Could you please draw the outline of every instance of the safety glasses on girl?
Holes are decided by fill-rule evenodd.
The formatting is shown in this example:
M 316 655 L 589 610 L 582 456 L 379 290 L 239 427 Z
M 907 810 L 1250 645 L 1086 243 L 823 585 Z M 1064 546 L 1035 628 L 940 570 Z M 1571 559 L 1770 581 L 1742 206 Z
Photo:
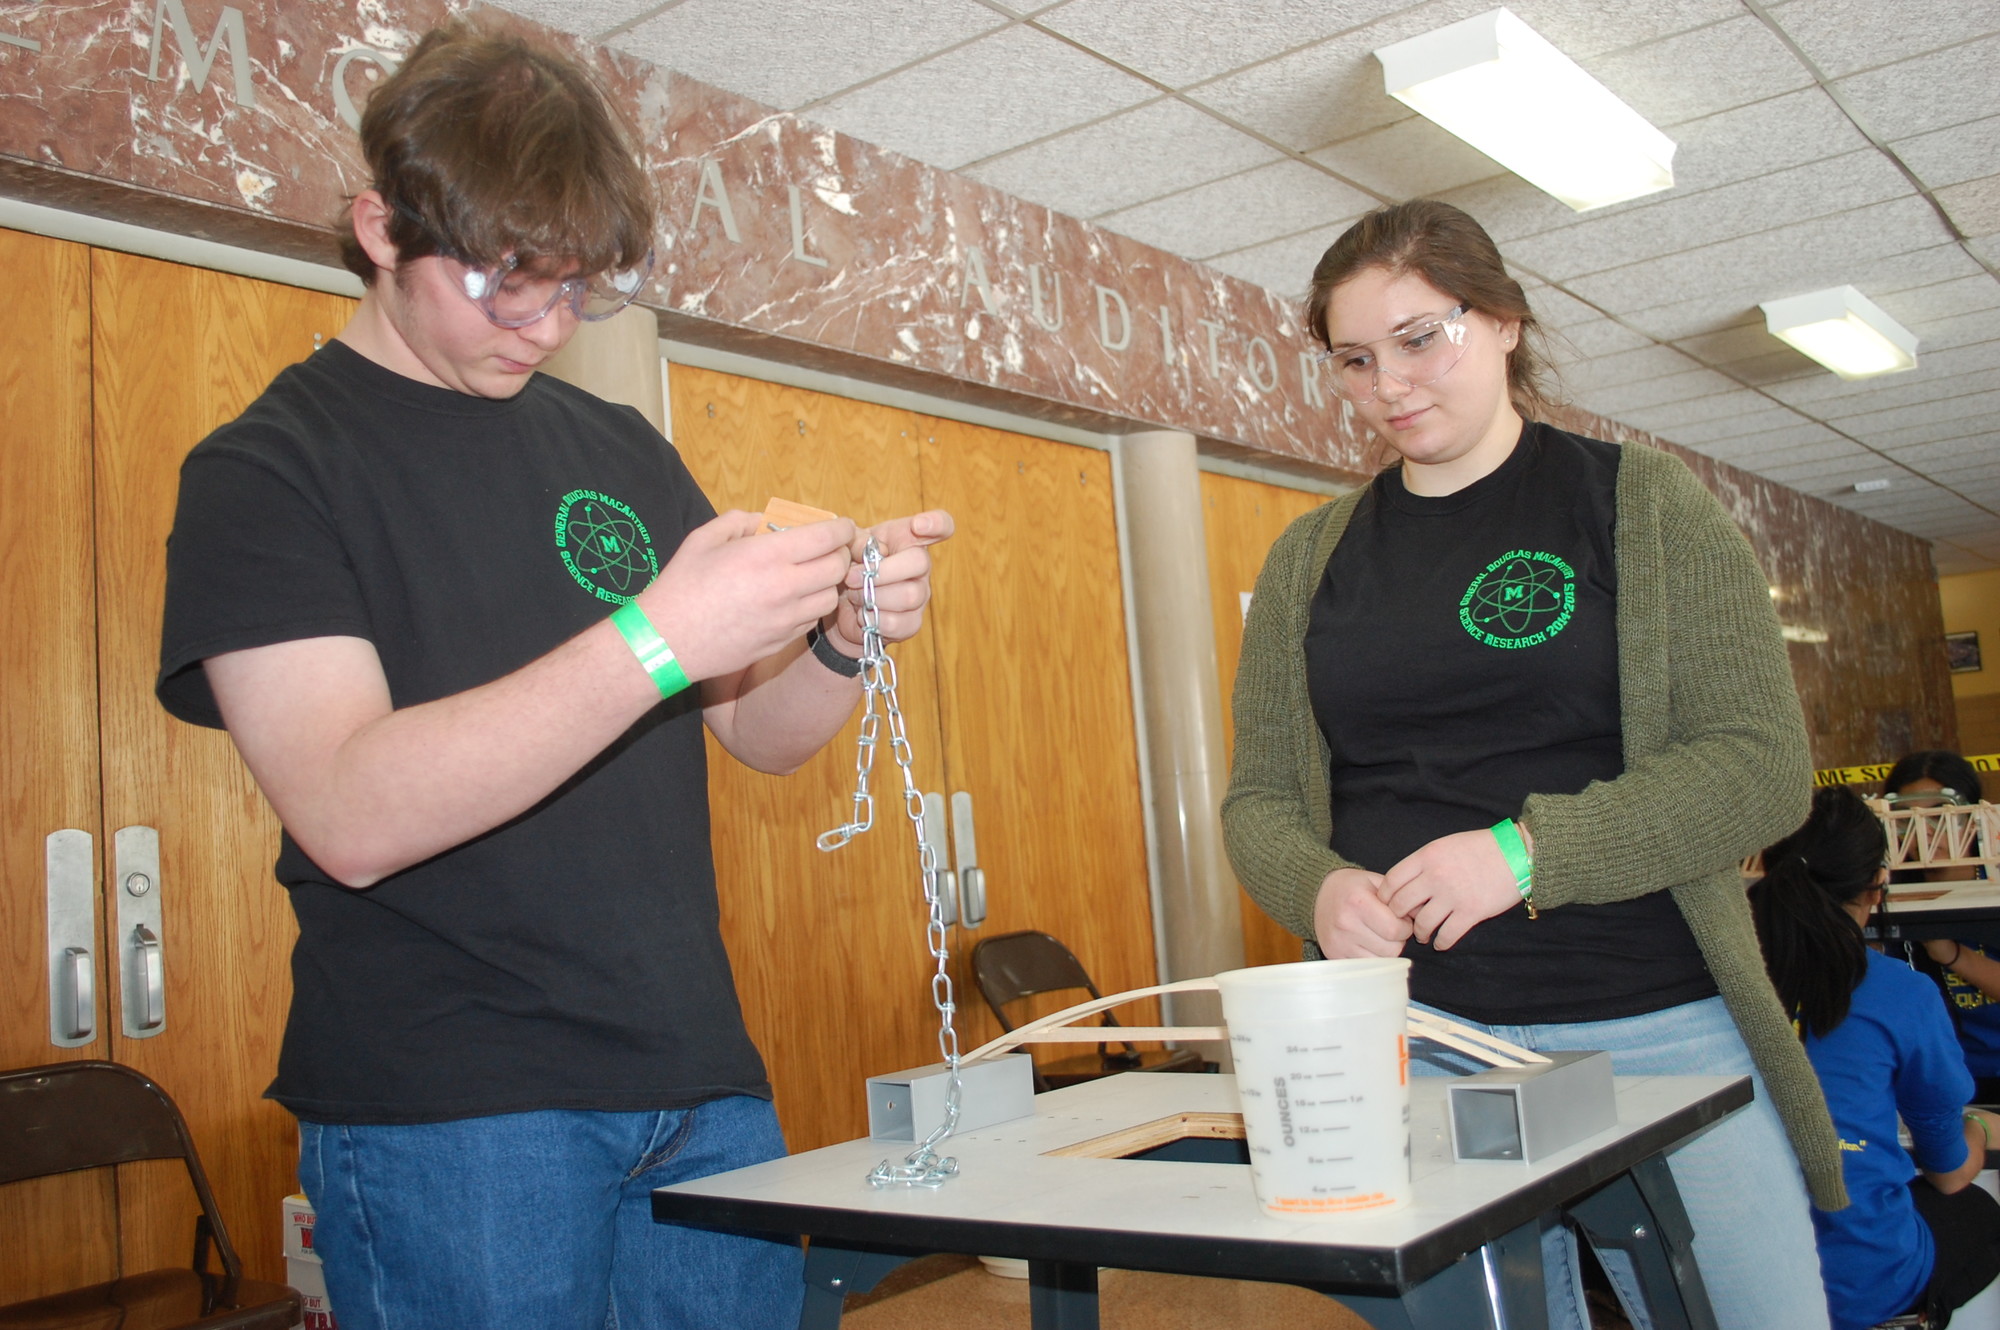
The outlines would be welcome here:
M 1462 303 L 1443 315 L 1414 322 L 1391 336 L 1366 343 L 1341 345 L 1317 353 L 1316 362 L 1330 366 L 1333 388 L 1339 396 L 1358 405 L 1374 400 L 1383 373 L 1410 387 L 1431 384 L 1446 375 L 1462 358 L 1469 332 L 1463 320 L 1469 307 Z

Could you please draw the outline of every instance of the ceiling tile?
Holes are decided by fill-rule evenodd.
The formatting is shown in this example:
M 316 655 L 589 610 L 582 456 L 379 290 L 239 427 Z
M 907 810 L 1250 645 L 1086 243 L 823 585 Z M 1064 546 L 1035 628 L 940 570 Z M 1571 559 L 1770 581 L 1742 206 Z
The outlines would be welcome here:
M 2000 307 L 1962 313 L 1952 317 L 1926 321 L 1919 330 L 1921 339 L 1918 350 L 1920 362 L 1925 353 L 1940 354 L 1948 350 L 1970 350 L 1980 345 L 2000 340 Z
M 975 180 L 1074 216 L 1088 218 L 1239 172 L 1278 158 L 1278 152 L 1174 98 L 1166 98 L 981 162 L 963 172 Z
M 1892 141 L 1976 120 L 1992 113 L 1992 87 L 1995 67 L 2000 64 L 2000 37 L 1988 37 L 1837 80 L 1836 86 L 1854 108 L 1862 124 L 1882 140 Z
M 1874 297 L 1875 303 L 1906 327 L 1916 330 L 1929 321 L 1945 319 L 1959 314 L 2000 307 L 2000 281 L 1983 275 L 1960 278 Z
M 1471 214 L 1504 250 L 1512 239 L 1545 232 L 1573 223 L 1580 214 L 1515 175 L 1507 173 L 1442 193 L 1439 197 Z
M 1232 252 L 1206 260 L 1207 265 L 1228 274 L 1264 287 L 1288 299 L 1302 298 L 1309 284 L 1311 272 L 1321 256 L 1354 219 L 1347 219 L 1321 228 Z
M 1751 311 L 1731 326 L 1675 340 L 1674 344 L 1699 360 L 1718 366 L 1760 358 L 1777 350 L 1790 350 L 1770 336 L 1760 311 Z
M 1609 355 L 1655 345 L 1651 339 L 1610 319 L 1594 316 L 1559 328 L 1549 324 L 1545 330 L 1558 359 L 1570 361 Z
M 1992 174 L 1935 190 L 1936 197 L 1962 233 L 1969 236 L 1981 236 L 2000 232 L 2000 174 Z
M 1507 242 L 1507 254 L 1551 280 L 1560 281 L 1678 251 L 1684 251 L 1913 194 L 1908 181 L 1876 151 L 1868 149 L 1696 193 L 1651 196 L 1650 205 L 1602 217 L 1592 214 L 1559 230 Z
M 1673 161 L 1676 192 L 1700 190 L 1868 147 L 1867 141 L 1819 86 L 1812 86 L 1673 126 L 1669 134 L 1678 145 Z
M 1566 329 L 1571 325 L 1601 320 L 1605 317 L 1602 311 L 1580 300 L 1562 289 L 1545 285 L 1538 285 L 1527 288 L 1529 302 L 1539 321 L 1545 328 Z
M 1671 134 L 1672 125 L 1812 85 L 1812 78 L 1780 40 L 1756 19 L 1746 14 L 1591 62 L 1589 71 L 1642 115 Z
M 1892 455 L 1898 460 L 1940 480 L 1946 476 L 2000 458 L 2000 433 L 1986 433 L 1959 439 L 1892 450 Z
M 1051 37 L 1023 26 L 1011 26 L 812 108 L 810 119 L 865 141 L 951 170 L 1153 98 L 1154 89 Z
M 1675 424 L 1670 431 L 1662 430 L 1663 435 L 1672 441 L 1703 451 L 1716 442 L 1793 427 L 1804 423 L 1798 413 L 1786 408 L 1767 404 L 1761 407 L 1729 412 L 1709 421 Z
M 1311 153 L 1311 157 L 1346 177 L 1395 200 L 1438 194 L 1465 184 L 1504 173 L 1505 168 L 1426 118 L 1413 116 L 1364 135 Z
M 1600 0 L 1515 0 L 1507 6 L 1566 55 L 1588 66 L 1605 54 L 1664 38 L 1741 14 L 1738 0 L 1650 0 L 1644 5 L 1606 5 Z
M 1806 408 L 1819 418 L 1833 420 L 1866 412 L 1937 403 L 1955 397 L 2000 389 L 2000 367 L 1964 373 L 1934 373 L 1925 377 L 1921 371 L 1885 377 L 1871 381 L 1873 390 L 1866 393 L 1824 399 Z
M 1041 15 L 1036 21 L 1132 69 L 1176 88 L 1204 80 L 1380 18 L 1385 11 L 1395 8 L 1394 0 L 1262 0 L 1250 5 L 1237 0 L 1175 0 L 1171 5 L 1149 0 L 1072 0 Z
M 1769 407 L 1769 403 L 1756 394 L 1745 390 L 1715 392 L 1706 396 L 1640 408 L 1620 411 L 1615 418 L 1639 428 L 1662 434 L 1666 438 L 1680 441 L 1675 429 L 1682 426 L 1703 424 L 1723 419 L 1753 419 Z
M 2000 410 L 2000 389 L 1918 404 L 1844 415 L 1825 417 L 1842 430 L 1867 441 L 1878 432 L 1908 425 L 1940 424 L 1970 418 L 1992 419 Z
M 1864 449 L 1837 436 L 1831 440 L 1814 441 L 1789 447 L 1761 449 L 1753 453 L 1730 453 L 1726 461 L 1763 474 L 1773 468 L 1815 463 L 1829 463 L 1844 459 L 1882 464 Z
M 2000 170 L 2000 115 L 1988 115 L 1983 118 L 1929 133 L 1900 139 L 1889 145 L 1917 176 L 1933 188 L 1954 184 Z
M 1354 217 L 1374 206 L 1375 200 L 1302 163 L 1286 159 L 1132 208 L 1106 213 L 1097 220 L 1112 230 L 1181 255 L 1202 258 L 1245 248 Z M 1310 264 L 1296 282 L 1302 288 L 1310 274 Z
M 1746 301 L 1742 295 L 1701 295 L 1646 309 L 1621 311 L 1623 319 L 1642 332 L 1676 343 L 1720 332 L 1735 332 L 1747 324 L 1763 329 L 1765 320 L 1755 302 L 1814 289 L 1802 283 L 1776 292 L 1760 288 Z M 1872 298 L 1974 274 L 1984 283 L 1992 281 L 1958 245 L 1947 241 L 1907 252 L 1862 260 L 1827 285 L 1852 284 Z M 1784 349 L 1798 368 L 1820 376 L 1836 387 L 1842 382 L 1772 339 L 1773 352 Z
M 1567 284 L 1579 294 L 1617 313 L 1683 299 L 1734 292 L 1760 294 L 1739 301 L 1738 310 L 1764 300 L 1843 282 L 1856 266 L 1883 252 L 1900 252 L 1937 244 L 1945 235 L 1935 213 L 1920 198 L 1910 196 L 1583 276 Z
M 1926 384 L 1922 390 L 1946 396 L 1953 392 L 1949 382 L 1963 376 L 1982 373 L 1996 367 L 1995 349 L 1977 345 L 1926 353 L 1920 345 L 1918 369 L 1905 373 L 1855 381 L 1843 380 L 1826 371 L 1770 388 L 1770 395 L 1814 413 L 1842 408 L 1831 405 L 1837 399 L 1878 400 L 1888 394 L 1897 394 L 1897 401 L 1905 400 L 1902 395 Z
M 918 5 L 905 0 L 818 0 L 811 6 L 772 5 L 766 0 L 686 0 L 613 39 L 617 48 L 781 109 L 794 109 L 998 27 L 1006 20 L 974 0 L 944 0 Z M 594 1 L 588 7 L 588 30 L 602 32 L 622 21 L 603 12 Z
M 615 29 L 660 7 L 661 0 L 605 0 L 601 3 L 578 0 L 502 0 L 496 7 L 512 13 L 523 15 L 557 31 L 594 38 L 599 34 Z
M 1901 5 L 1857 3 L 1852 0 L 1792 0 L 1769 9 L 1772 18 L 1829 77 L 1836 78 L 1993 33 L 2000 25 L 1990 3 L 1927 3 L 1919 16 Z
M 1699 368 L 1688 356 L 1670 347 L 1649 343 L 1640 348 L 1601 356 L 1577 364 L 1565 371 L 1565 382 L 1576 391 L 1597 390 L 1627 386 L 1676 375 L 1684 375 Z
M 1412 112 L 1384 92 L 1380 63 L 1371 56 L 1375 49 L 1491 8 L 1481 0 L 1432 0 L 1359 29 L 1201 85 L 1190 93 L 1196 100 L 1296 150 L 1310 151 L 1407 118 Z
M 1877 431 L 1867 438 L 1870 445 L 1896 455 L 1907 449 L 1927 444 L 1947 442 L 1987 434 L 1991 423 L 1977 417 L 1962 417 L 1951 421 L 1925 421 L 1898 429 Z
M 1659 410 L 1667 405 L 1708 399 L 1718 392 L 1733 389 L 1735 385 L 1706 371 L 1668 376 L 1634 384 L 1620 384 L 1597 388 L 1571 388 L 1578 405 L 1603 415 L 1649 428 L 1635 418 L 1635 412 Z
M 1819 423 L 1805 422 L 1719 440 L 1704 446 L 1703 453 L 1725 460 L 1734 460 L 1816 443 L 1830 443 L 1850 447 L 1857 446 Z

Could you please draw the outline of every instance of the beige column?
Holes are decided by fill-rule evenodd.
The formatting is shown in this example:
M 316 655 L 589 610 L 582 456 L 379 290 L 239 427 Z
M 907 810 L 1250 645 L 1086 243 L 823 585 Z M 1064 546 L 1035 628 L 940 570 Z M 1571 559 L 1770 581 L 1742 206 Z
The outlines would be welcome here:
M 542 371 L 611 402 L 635 407 L 664 434 L 668 431 L 656 316 L 651 311 L 631 305 L 608 320 L 581 323 L 560 352 L 542 365 Z
M 1223 849 L 1218 807 L 1228 784 L 1195 437 L 1186 432 L 1161 430 L 1125 435 L 1119 443 L 1124 532 L 1140 686 L 1157 888 L 1157 926 L 1163 981 L 1209 975 L 1244 964 L 1244 947 L 1236 884 Z M 1170 1015 L 1179 1024 L 1218 1024 L 1221 1012 L 1212 994 L 1175 996 Z M 1227 1064 L 1224 1047 L 1214 1046 L 1206 1054 Z

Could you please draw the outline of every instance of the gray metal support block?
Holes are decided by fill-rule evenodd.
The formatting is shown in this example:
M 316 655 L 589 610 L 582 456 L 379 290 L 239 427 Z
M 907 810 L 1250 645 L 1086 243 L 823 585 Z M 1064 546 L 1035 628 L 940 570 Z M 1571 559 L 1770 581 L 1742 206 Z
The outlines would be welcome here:
M 867 1078 L 870 1136 L 876 1139 L 912 1142 L 924 1139 L 945 1119 L 950 1072 L 948 1064 L 940 1063 Z M 1030 1115 L 1034 1112 L 1033 1060 L 1025 1053 L 1013 1053 L 960 1065 L 960 1131 L 971 1130 Z
M 1596 1051 L 1560 1051 L 1548 1053 L 1550 1063 L 1497 1069 L 1455 1079 L 1447 1088 L 1447 1105 L 1454 1159 L 1460 1162 L 1480 1160 L 1531 1163 L 1616 1125 L 1617 1117 L 1610 1054 Z

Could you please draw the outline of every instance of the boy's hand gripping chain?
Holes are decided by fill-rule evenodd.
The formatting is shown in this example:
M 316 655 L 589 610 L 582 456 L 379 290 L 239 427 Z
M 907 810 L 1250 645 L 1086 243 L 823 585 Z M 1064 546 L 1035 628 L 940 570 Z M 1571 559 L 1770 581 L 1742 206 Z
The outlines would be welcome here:
M 940 1052 L 950 1071 L 944 1120 L 899 1165 L 884 1159 L 867 1177 L 876 1188 L 894 1185 L 938 1187 L 958 1172 L 956 1158 L 938 1155 L 935 1148 L 955 1131 L 960 1115 L 960 1058 L 954 1025 L 955 1001 L 947 965 L 949 953 L 939 886 L 938 855 L 926 836 L 922 795 L 913 776 L 910 748 L 898 699 L 896 669 L 882 644 L 875 588 L 883 556 L 872 535 L 864 548 L 859 622 L 863 635 L 861 665 L 864 705 L 857 750 L 852 820 L 817 837 L 817 849 L 830 852 L 873 826 L 873 799 L 869 785 L 881 719 L 887 716 L 893 757 L 901 771 L 906 814 L 914 830 L 919 859 L 923 896 L 928 912 L 927 943 L 936 965 L 931 987 L 940 1022 L 938 1041 Z

